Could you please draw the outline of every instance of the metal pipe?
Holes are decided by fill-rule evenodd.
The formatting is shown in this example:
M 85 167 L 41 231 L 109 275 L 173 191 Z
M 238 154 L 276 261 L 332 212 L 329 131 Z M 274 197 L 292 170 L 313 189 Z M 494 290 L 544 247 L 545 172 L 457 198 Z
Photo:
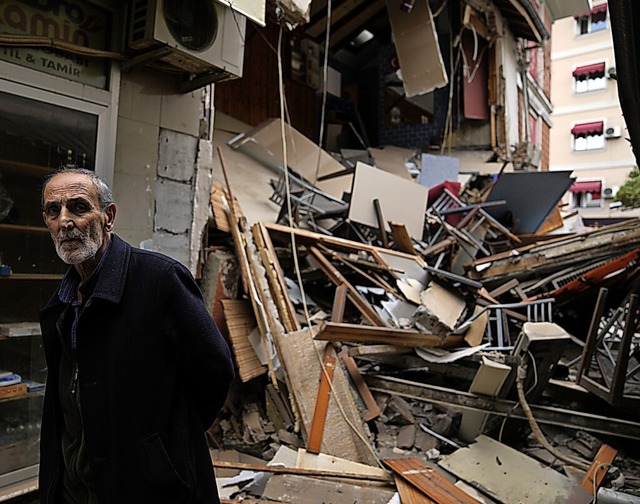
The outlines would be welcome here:
M 633 495 L 617 491 L 612 490 L 607 488 L 601 487 L 597 493 L 597 498 L 596 502 L 599 504 L 640 504 L 640 496 Z

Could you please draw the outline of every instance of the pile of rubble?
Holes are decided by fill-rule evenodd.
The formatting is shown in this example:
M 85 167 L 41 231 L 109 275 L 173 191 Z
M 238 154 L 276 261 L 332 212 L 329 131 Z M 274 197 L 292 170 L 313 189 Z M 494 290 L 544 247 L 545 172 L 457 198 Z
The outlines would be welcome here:
M 498 178 L 473 177 L 464 185 L 446 180 L 429 187 L 419 213 L 419 234 L 397 218 L 383 219 L 382 214 L 400 215 L 416 202 L 403 200 L 399 212 L 378 198 L 368 199 L 372 218 L 356 216 L 358 174 L 356 170 L 349 200 L 335 197 L 284 171 L 272 186 L 283 209 L 277 223 L 247 223 L 229 185 L 214 184 L 211 200 L 213 210 L 201 286 L 213 315 L 231 345 L 239 378 L 217 423 L 208 431 L 223 502 L 365 503 L 412 502 L 593 502 L 638 502 L 640 498 L 640 364 L 638 314 L 640 219 L 578 232 L 561 232 L 566 223 L 556 205 L 566 186 L 552 199 L 551 208 L 526 214 L 520 204 L 517 187 L 532 187 L 528 177 L 539 173 L 501 173 Z M 369 169 L 363 180 L 375 180 Z

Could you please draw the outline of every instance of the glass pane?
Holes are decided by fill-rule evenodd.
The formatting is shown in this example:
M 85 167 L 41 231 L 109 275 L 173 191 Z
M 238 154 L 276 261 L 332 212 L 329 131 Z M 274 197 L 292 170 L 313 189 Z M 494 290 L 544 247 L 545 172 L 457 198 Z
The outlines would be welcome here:
M 40 165 L 49 168 L 56 168 L 68 162 L 69 158 L 79 166 L 93 169 L 95 162 L 97 122 L 97 116 L 83 112 L 71 110 L 58 106 L 0 92 L 0 114 L 2 118 L 0 125 L 0 158 Z
M 10 268 L 10 274 L 0 276 L 0 373 L 6 376 L 18 375 L 16 386 L 11 390 L 0 384 L 0 488 L 14 477 L 6 474 L 38 463 L 43 390 L 47 372 L 39 330 L 38 313 L 52 295 L 67 266 L 58 258 L 40 213 L 40 193 L 43 179 L 61 166 L 72 164 L 90 169 L 95 167 L 98 119 L 95 115 L 7 93 L 0 92 L 0 218 L 0 263 Z

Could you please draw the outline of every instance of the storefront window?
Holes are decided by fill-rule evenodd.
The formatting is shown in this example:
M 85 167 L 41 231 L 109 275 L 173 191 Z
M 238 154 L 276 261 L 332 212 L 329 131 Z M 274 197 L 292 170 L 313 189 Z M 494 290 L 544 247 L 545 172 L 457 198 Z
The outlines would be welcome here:
M 0 91 L 0 218 L 0 502 L 9 492 L 11 486 L 36 477 L 39 458 L 40 421 L 47 370 L 44 358 L 37 314 L 53 293 L 67 267 L 57 256 L 40 213 L 40 195 L 43 179 L 61 166 L 70 165 L 95 169 L 99 120 L 98 115 Z

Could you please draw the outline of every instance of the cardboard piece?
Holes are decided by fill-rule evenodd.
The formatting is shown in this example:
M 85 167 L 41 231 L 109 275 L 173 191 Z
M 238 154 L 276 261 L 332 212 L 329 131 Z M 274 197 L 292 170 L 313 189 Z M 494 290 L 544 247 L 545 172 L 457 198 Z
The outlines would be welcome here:
M 344 171 L 345 167 L 315 143 L 289 125 L 284 124 L 285 133 L 287 164 L 292 170 L 311 183 L 326 175 Z M 282 122 L 278 117 L 264 122 L 246 134 L 241 134 L 229 141 L 231 147 L 247 154 L 275 171 L 280 172 L 284 171 L 284 159 L 282 135 Z M 337 198 L 342 198 L 343 193 L 350 190 L 353 175 L 346 175 L 329 179 L 315 184 L 317 188 Z
M 425 187 L 363 163 L 358 162 L 356 166 L 350 203 L 348 218 L 355 222 L 373 227 L 378 229 L 378 222 L 373 203 L 373 199 L 378 199 L 386 220 L 405 224 L 411 236 L 421 239 L 422 238 L 428 191 Z M 401 206 L 397 203 L 402 200 Z
M 393 33 L 402 75 L 404 89 L 407 97 L 422 95 L 446 85 L 448 80 L 439 45 L 432 14 L 427 0 L 419 0 L 415 2 L 410 12 L 403 11 L 394 0 L 387 0 L 387 8 Z
M 374 165 L 378 168 L 382 170 L 408 180 L 413 180 L 411 175 L 405 163 L 415 155 L 415 150 L 391 146 L 387 146 L 382 149 L 369 148 L 369 152 L 374 160 Z

